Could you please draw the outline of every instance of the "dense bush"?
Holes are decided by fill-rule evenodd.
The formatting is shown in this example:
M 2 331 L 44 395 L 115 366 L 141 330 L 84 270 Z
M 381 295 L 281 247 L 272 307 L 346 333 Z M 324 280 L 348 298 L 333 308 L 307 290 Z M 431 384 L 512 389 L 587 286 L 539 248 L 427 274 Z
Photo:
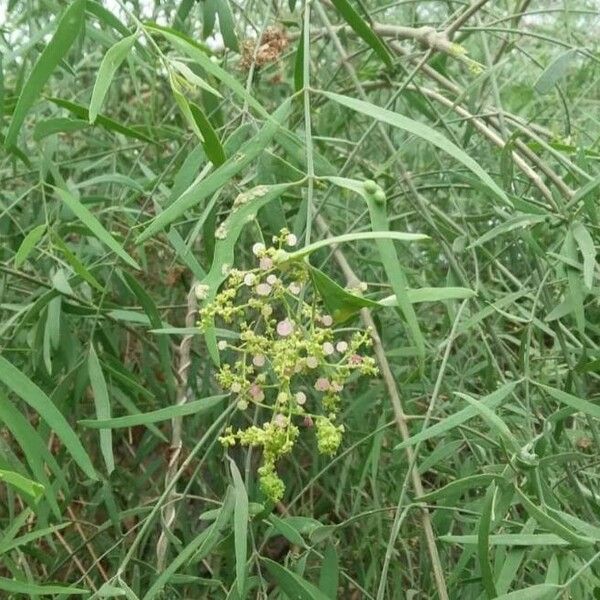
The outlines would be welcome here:
M 551 599 L 600 597 L 600 431 L 600 292 L 596 251 L 599 242 L 600 146 L 600 6 L 597 1 L 511 0 L 488 1 L 216 0 L 0 0 L 0 236 L 0 523 L 0 597 L 180 598 Z

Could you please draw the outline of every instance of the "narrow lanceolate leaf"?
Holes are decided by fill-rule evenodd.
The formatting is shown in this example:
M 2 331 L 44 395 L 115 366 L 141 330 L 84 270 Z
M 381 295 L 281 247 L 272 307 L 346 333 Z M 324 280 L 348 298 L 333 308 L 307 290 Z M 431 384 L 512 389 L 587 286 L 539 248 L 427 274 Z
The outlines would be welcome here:
M 100 420 L 82 420 L 78 422 L 81 426 L 93 429 L 99 429 L 108 428 L 112 429 L 132 427 L 149 424 L 166 420 L 176 417 L 181 417 L 195 414 L 203 412 L 215 407 L 222 402 L 226 395 L 219 395 L 168 407 L 154 411 Z
M 572 230 L 573 236 L 582 255 L 583 259 L 583 278 L 585 286 L 589 289 L 593 287 L 594 272 L 596 265 L 596 251 L 594 241 L 591 235 L 581 221 L 573 224 Z
M 140 269 L 138 264 L 122 247 L 89 210 L 86 206 L 85 206 L 74 196 L 69 192 L 61 188 L 55 188 L 57 194 L 64 203 L 75 215 L 97 238 L 101 242 L 114 252 L 128 264 L 136 269 Z
M 482 182 L 489 189 L 506 204 L 512 206 L 511 201 L 485 170 L 472 158 L 460 148 L 437 131 L 422 123 L 370 103 L 343 95 L 322 91 L 322 95 L 346 107 L 408 132 L 432 144 L 456 159 L 477 176 Z
M 420 443 L 430 438 L 439 436 L 459 426 L 479 414 L 476 408 L 472 406 L 468 406 L 449 416 L 443 419 L 434 425 L 422 431 L 396 446 L 394 449 L 397 450 Z M 494 392 L 479 400 L 480 404 L 485 406 L 491 410 L 500 405 L 515 389 L 520 382 L 511 382 L 506 384 Z
M 16 143 L 19 131 L 28 112 L 38 97 L 51 74 L 68 51 L 80 32 L 84 22 L 85 8 L 85 0 L 76 0 L 68 6 L 60 20 L 52 38 L 38 59 L 24 85 L 19 96 L 5 140 L 5 147 L 9 148 Z
M 494 582 L 494 576 L 489 554 L 489 538 L 492 520 L 496 486 L 493 482 L 487 490 L 479 522 L 477 550 L 479 561 L 481 576 L 487 596 L 490 600 L 496 598 L 497 594 Z
M 44 492 L 44 486 L 17 473 L 0 469 L 0 482 L 4 482 L 19 491 L 31 497 L 36 501 Z
M 218 136 L 208 118 L 200 107 L 190 101 L 189 107 L 192 117 L 197 127 L 202 134 L 203 142 L 202 144 L 207 156 L 215 166 L 221 166 L 226 160 L 224 149 Z
M 546 220 L 548 218 L 544 215 L 519 215 L 509 219 L 493 228 L 488 231 L 474 242 L 470 247 L 475 247 L 480 246 L 492 240 L 498 236 L 514 230 L 518 228 L 522 228 L 537 224 Z
M 497 481 L 505 481 L 505 479 L 501 474 L 479 474 L 465 477 L 450 483 L 441 488 L 418 497 L 418 500 L 422 502 L 428 502 L 449 496 L 455 495 L 471 489 L 489 485 Z
M 50 585 L 41 585 L 33 583 L 0 577 L 0 590 L 16 594 L 23 594 L 31 596 L 45 596 L 59 594 L 71 595 L 74 594 L 89 594 L 88 590 L 72 586 Z
M 548 94 L 554 87 L 558 83 L 565 77 L 571 64 L 578 51 L 574 49 L 570 49 L 561 54 L 548 65 L 540 75 L 534 85 L 535 91 L 540 94 Z
M 247 553 L 247 543 L 249 514 L 248 499 L 246 489 L 240 473 L 234 461 L 230 459 L 230 467 L 233 480 L 235 505 L 234 503 L 234 535 L 236 578 L 236 586 L 240 597 L 244 597 L 244 591 L 247 571 L 246 567 Z
M 19 268 L 25 261 L 31 252 L 42 237 L 46 229 L 46 225 L 42 224 L 34 228 L 28 233 L 19 247 L 15 256 L 14 263 L 15 268 Z
M 65 418 L 58 410 L 54 404 L 43 391 L 13 365 L 0 355 L 0 380 L 10 389 L 32 407 L 56 434 L 77 463 L 90 479 L 97 479 L 91 460 L 82 445 L 78 437 Z
M 551 594 L 556 594 L 560 591 L 561 587 L 556 585 L 548 584 L 539 584 L 525 588 L 495 597 L 495 600 L 544 600 L 548 598 L 552 598 Z
M 578 411 L 593 417 L 600 419 L 600 405 L 588 401 L 563 391 L 540 383 L 534 382 L 556 400 Z
M 560 537 L 567 542 L 574 546 L 579 547 L 590 546 L 594 544 L 594 539 L 580 535 L 551 516 L 546 513 L 542 508 L 538 506 L 522 492 L 519 488 L 515 488 L 516 493 L 522 505 L 532 518 L 542 527 L 552 533 Z
M 114 76 L 117 70 L 128 54 L 135 43 L 138 34 L 133 34 L 118 41 L 107 51 L 100 65 L 90 101 L 89 114 L 89 121 L 92 125 L 95 121 Z
M 290 108 L 290 100 L 286 100 L 275 112 L 273 116 L 253 138 L 244 144 L 236 154 L 207 177 L 191 186 L 161 213 L 153 219 L 143 232 L 138 236 L 136 243 L 140 243 L 151 237 L 171 224 L 188 210 L 221 188 L 255 159 L 260 155 L 278 131 Z
M 392 66 L 391 56 L 387 47 L 381 39 L 355 9 L 349 0 L 332 0 L 332 2 L 341 15 L 348 24 L 356 33 L 360 37 L 372 48 L 387 66 Z
M 91 345 L 88 360 L 88 371 L 93 394 L 97 418 L 100 420 L 110 419 L 110 402 L 106 383 L 99 360 L 93 345 Z M 107 428 L 100 429 L 100 445 L 102 454 L 109 474 L 114 470 L 114 459 L 112 447 L 112 434 L 111 430 Z
M 261 562 L 263 562 L 269 572 L 276 581 L 280 589 L 287 597 L 299 600 L 332 600 L 315 586 L 287 568 L 276 562 L 266 558 L 262 558 Z

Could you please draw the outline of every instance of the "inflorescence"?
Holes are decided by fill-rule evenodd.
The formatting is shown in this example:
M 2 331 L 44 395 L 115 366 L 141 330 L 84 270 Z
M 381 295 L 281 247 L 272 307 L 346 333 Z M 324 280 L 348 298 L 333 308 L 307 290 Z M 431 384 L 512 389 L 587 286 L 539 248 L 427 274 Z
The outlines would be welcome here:
M 255 425 L 236 430 L 229 426 L 219 440 L 226 448 L 238 442 L 242 445 L 262 448 L 262 464 L 259 468 L 260 486 L 265 495 L 274 501 L 280 500 L 284 492 L 284 483 L 277 474 L 276 463 L 279 458 L 291 452 L 300 432 L 298 424 L 315 429 L 319 453 L 330 456 L 336 452 L 341 442 L 344 426 L 338 422 L 342 393 L 346 384 L 356 374 L 372 376 L 378 373 L 374 359 L 360 351 L 371 345 L 371 339 L 368 331 L 336 332 L 332 316 L 323 312 L 319 296 L 312 289 L 309 265 L 302 259 L 291 260 L 285 248 L 297 244 L 296 236 L 283 229 L 271 248 L 257 242 L 252 249 L 257 265 L 246 271 L 232 269 L 217 296 L 200 310 L 199 326 L 204 331 L 220 321 L 226 329 L 238 329 L 239 339 L 219 339 L 217 346 L 225 359 L 217 375 L 218 383 L 233 396 L 240 412 L 252 406 L 268 410 L 271 418 L 259 426 Z M 200 288 L 199 296 L 206 294 L 206 290 Z

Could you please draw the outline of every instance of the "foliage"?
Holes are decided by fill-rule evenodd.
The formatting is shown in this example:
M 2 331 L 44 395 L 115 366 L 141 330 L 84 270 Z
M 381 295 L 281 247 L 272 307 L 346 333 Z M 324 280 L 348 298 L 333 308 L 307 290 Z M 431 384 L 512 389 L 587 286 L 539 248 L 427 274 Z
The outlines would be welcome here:
M 600 173 L 599 72 L 600 7 L 597 1 L 514 0 L 454 2 L 162 0 L 0 0 L 0 291 L 0 596 L 5 597 L 173 598 L 582 599 L 600 597 L 600 488 L 596 457 L 600 444 L 600 295 L 598 262 Z

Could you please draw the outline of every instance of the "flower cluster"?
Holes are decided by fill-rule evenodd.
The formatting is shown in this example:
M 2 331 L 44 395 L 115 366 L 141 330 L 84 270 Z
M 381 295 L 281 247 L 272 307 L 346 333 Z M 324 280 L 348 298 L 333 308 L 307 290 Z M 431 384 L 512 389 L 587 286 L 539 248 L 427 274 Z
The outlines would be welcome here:
M 276 471 L 277 459 L 291 452 L 300 432 L 299 425 L 310 428 L 314 426 L 319 453 L 333 456 L 341 443 L 344 426 L 337 423 L 342 393 L 349 380 L 358 375 L 374 375 L 378 372 L 373 358 L 360 352 L 372 342 L 367 331 L 336 332 L 332 316 L 322 311 L 320 300 L 311 285 L 309 265 L 301 259 L 292 259 L 285 248 L 297 244 L 296 236 L 283 229 L 270 248 L 259 242 L 251 248 L 257 265 L 247 271 L 231 270 L 222 288 L 215 298 L 200 310 L 199 327 L 204 330 L 219 322 L 239 333 L 239 338 L 220 339 L 217 345 L 224 359 L 217 376 L 218 383 L 232 395 L 240 412 L 254 406 L 268 411 L 269 419 L 260 426 L 253 425 L 245 429 L 227 428 L 220 440 L 225 447 L 237 444 L 262 448 L 262 464 L 259 470 L 261 488 L 267 497 L 276 502 L 283 496 L 284 486 Z

